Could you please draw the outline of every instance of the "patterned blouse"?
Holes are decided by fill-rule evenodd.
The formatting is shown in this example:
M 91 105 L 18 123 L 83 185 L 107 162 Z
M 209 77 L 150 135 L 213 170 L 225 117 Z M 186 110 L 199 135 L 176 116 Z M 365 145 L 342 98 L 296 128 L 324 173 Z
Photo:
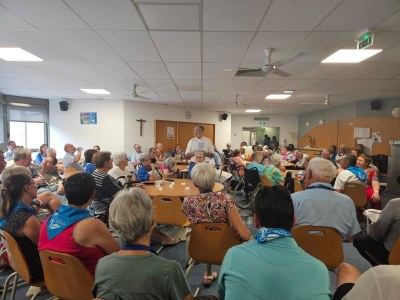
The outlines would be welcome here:
M 228 223 L 228 216 L 231 209 L 234 205 L 234 199 L 230 195 L 219 193 L 210 192 L 208 193 L 203 193 L 196 195 L 185 197 L 182 206 L 182 210 L 186 215 L 191 224 L 200 223 L 210 222 L 221 223 Z
M 367 186 L 372 186 L 372 181 L 379 181 L 378 176 L 379 173 L 377 168 L 373 166 L 374 167 L 370 167 L 364 170 L 367 176 Z

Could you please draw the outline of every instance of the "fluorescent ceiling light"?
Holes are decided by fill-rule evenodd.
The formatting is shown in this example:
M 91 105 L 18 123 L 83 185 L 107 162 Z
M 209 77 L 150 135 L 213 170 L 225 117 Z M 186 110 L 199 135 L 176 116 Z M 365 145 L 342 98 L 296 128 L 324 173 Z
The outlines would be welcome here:
M 10 102 L 8 104 L 13 106 L 24 107 L 30 107 L 33 105 L 26 103 Z
M 357 63 L 362 61 L 382 51 L 382 49 L 369 49 L 365 50 L 345 49 L 341 49 L 331 55 L 322 61 L 322 63 Z
M 0 58 L 7 61 L 42 61 L 44 60 L 20 48 L 0 48 Z
M 89 94 L 109 94 L 111 93 L 103 89 L 80 89 L 80 90 Z
M 257 113 L 261 111 L 261 109 L 246 109 L 245 112 L 248 113 Z
M 292 90 L 285 90 L 284 93 L 287 94 L 292 94 L 295 92 Z
M 267 99 L 274 99 L 278 100 L 282 99 L 286 99 L 292 96 L 290 95 L 292 94 L 271 94 L 266 97 L 264 98 Z

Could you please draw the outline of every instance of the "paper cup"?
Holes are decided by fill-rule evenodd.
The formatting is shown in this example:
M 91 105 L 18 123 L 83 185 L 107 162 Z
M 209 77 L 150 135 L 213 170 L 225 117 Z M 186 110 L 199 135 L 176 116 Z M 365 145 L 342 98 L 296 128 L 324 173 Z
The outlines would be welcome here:
M 181 185 L 184 186 L 187 184 L 184 182 L 182 182 Z
M 164 189 L 161 187 L 158 188 L 160 192 L 161 191 Z
M 189 191 L 190 189 L 190 187 L 185 187 L 185 191 Z

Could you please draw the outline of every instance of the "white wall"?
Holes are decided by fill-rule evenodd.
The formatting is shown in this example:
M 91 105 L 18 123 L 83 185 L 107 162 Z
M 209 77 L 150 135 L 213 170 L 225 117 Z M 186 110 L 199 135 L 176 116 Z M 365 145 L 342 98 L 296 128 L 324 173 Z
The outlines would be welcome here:
M 215 124 L 215 142 L 218 149 L 223 149 L 230 140 L 231 134 L 231 115 L 229 115 L 226 121 L 220 121 L 218 112 L 209 111 L 197 109 L 192 109 L 177 107 L 166 105 L 159 105 L 155 104 L 139 103 L 131 101 L 124 101 L 125 131 L 125 151 L 128 153 L 132 153 L 134 144 L 138 143 L 142 145 L 142 150 L 146 150 L 150 147 L 154 146 L 155 126 L 155 120 L 166 120 Z M 139 133 L 140 123 L 135 120 L 142 118 L 147 121 L 143 125 L 143 137 Z M 191 111 L 191 119 L 186 119 L 185 114 L 186 111 Z M 181 145 L 185 148 L 187 145 Z
M 123 100 L 76 100 L 68 99 L 69 107 L 68 111 L 60 111 L 59 103 L 60 99 L 53 99 L 49 101 L 49 113 L 50 135 L 49 146 L 57 149 L 57 156 L 62 158 L 65 154 L 63 148 L 65 143 L 71 143 L 77 146 L 81 146 L 85 149 L 91 148 L 96 144 L 100 146 L 102 150 L 106 150 L 112 152 L 124 149 L 124 125 Z M 97 125 L 80 124 L 80 112 L 97 112 Z
M 285 139 L 287 140 L 287 144 L 290 143 L 297 145 L 297 136 L 294 139 L 293 143 L 293 137 L 290 136 L 289 132 L 295 132 L 296 136 L 298 132 L 298 115 L 271 115 L 269 121 L 266 121 L 266 125 L 261 126 L 274 127 L 280 127 L 279 136 L 279 143 L 283 144 Z M 242 127 L 256 127 L 260 126 L 258 121 L 254 121 L 254 117 L 259 115 L 244 116 L 242 115 L 232 115 L 232 128 L 231 143 L 233 149 L 238 148 L 243 139 L 243 134 Z

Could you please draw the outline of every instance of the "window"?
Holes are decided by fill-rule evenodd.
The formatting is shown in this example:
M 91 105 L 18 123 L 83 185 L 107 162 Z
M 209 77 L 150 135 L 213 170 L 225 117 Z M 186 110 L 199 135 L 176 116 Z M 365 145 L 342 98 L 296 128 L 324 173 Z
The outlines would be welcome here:
M 40 145 L 45 143 L 46 131 L 46 124 L 37 122 L 19 122 L 11 121 L 9 125 L 10 131 L 10 140 L 14 140 L 18 146 L 22 146 L 26 148 L 34 149 L 39 148 Z

